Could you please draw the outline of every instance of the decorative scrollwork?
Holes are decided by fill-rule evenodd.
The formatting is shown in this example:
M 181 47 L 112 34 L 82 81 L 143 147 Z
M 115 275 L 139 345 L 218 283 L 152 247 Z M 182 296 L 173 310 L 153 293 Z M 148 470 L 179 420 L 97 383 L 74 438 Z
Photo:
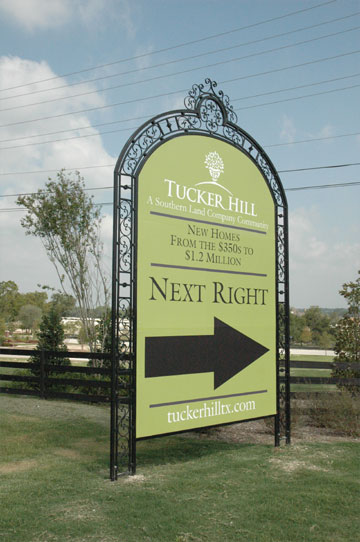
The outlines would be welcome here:
M 132 206 L 131 201 L 127 200 L 121 200 L 119 207 L 119 244 L 120 248 L 119 253 L 119 270 L 122 272 L 129 272 L 131 264 L 131 245 L 132 223 Z
M 146 152 L 149 147 L 153 144 L 153 142 L 158 140 L 161 136 L 161 130 L 160 130 L 158 125 L 157 124 L 153 124 L 148 128 L 143 131 L 140 135 L 138 139 L 138 143 L 140 146 L 142 150 L 142 152 Z
M 195 110 L 197 105 L 198 100 L 202 94 L 204 88 L 204 84 L 194 84 L 191 89 L 188 93 L 188 97 L 187 95 L 184 100 L 185 107 L 189 110 Z
M 201 129 L 201 118 L 200 120 L 198 116 L 182 116 L 182 115 L 177 117 L 177 123 L 179 127 L 180 130 L 188 131 L 189 130 L 197 130 Z
M 244 147 L 245 143 L 245 139 L 244 135 L 239 131 L 241 130 L 236 130 L 234 127 L 226 125 L 223 130 L 224 135 L 226 139 L 230 141 L 234 144 L 239 147 Z
M 219 128 L 224 122 L 223 114 L 221 109 L 217 102 L 210 98 L 207 98 L 201 102 L 200 109 L 200 117 L 202 121 L 206 124 L 206 127 L 209 132 L 217 132 Z
M 117 425 L 118 445 L 118 450 L 117 471 L 120 473 L 125 473 L 128 469 L 128 465 L 129 459 L 128 459 L 130 443 L 129 440 L 129 406 L 121 404 L 123 405 L 118 405 L 118 421 Z
M 219 119 L 217 113 L 215 117 L 208 118 L 209 111 L 206 109 L 213 107 L 210 103 L 216 104 L 221 112 L 222 122 L 223 126 L 229 122 L 236 124 L 237 122 L 237 116 L 230 104 L 229 96 L 225 95 L 222 90 L 215 90 L 217 86 L 216 82 L 208 78 L 206 78 L 205 84 L 194 84 L 188 94 L 184 101 L 185 107 L 189 110 L 199 111 L 202 107 L 202 102 L 206 102 L 205 110 L 202 111 L 202 115 L 205 115 L 204 121 L 210 125 L 206 128 L 212 132 L 216 132 L 215 127 L 220 125 Z

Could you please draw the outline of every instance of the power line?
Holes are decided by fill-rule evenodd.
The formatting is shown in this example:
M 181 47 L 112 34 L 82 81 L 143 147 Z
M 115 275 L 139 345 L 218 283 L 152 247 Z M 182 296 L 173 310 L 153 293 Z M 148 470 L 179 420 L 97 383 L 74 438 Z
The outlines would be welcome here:
M 122 128 L 114 130 L 99 132 L 91 134 L 79 135 L 71 137 L 46 141 L 30 143 L 19 145 L 4 147 L 0 147 L 0 150 L 8 150 L 32 146 L 36 146 L 72 140 L 93 137 L 97 137 L 104 135 L 121 132 L 135 131 L 138 127 L 128 128 Z M 359 87 L 360 84 L 339 88 L 312 94 L 295 97 L 259 104 L 237 108 L 234 108 L 235 111 L 245 110 L 270 105 L 312 97 L 347 90 Z M 122 103 L 130 103 L 134 100 L 127 101 Z M 276 145 L 269 145 L 272 146 L 279 146 L 283 144 L 278 144 Z M 358 134 L 349 134 L 353 136 Z M 334 136 L 337 137 L 344 137 L 342 136 Z M 287 145 L 292 143 L 286 143 Z
M 339 168 L 354 166 L 360 165 L 360 162 L 356 163 L 352 163 L 332 165 L 312 167 L 310 168 L 301 168 L 286 170 L 278 170 L 277 173 L 300 172 L 305 171 L 326 169 Z M 36 195 L 36 192 L 32 192 L 30 193 L 2 194 L 0 194 L 0 197 L 6 198 L 11 197 L 27 196 Z M 87 188 L 84 188 L 85 191 L 89 191 L 104 190 L 113 189 L 113 185 L 109 186 L 103 186 Z M 109 164 L 111 165 L 97 166 L 88 166 L 85 168 L 68 168 L 64 171 L 71 171 L 75 170 L 102 167 L 114 167 L 115 164 Z M 26 172 L 8 173 L 11 174 L 38 173 L 44 173 L 44 171 L 40 171 L 30 172 Z M 341 183 L 338 183 L 337 184 L 321 185 L 319 186 L 324 187 L 341 186 Z M 290 188 L 285 190 L 297 190 L 304 189 L 304 186 L 299 188 Z M 49 170 L 46 172 L 58 172 L 58 170 Z M 352 183 L 343 183 L 342 184 L 349 185 Z M 7 175 L 7 173 L 2 173 L 1 175 Z M 316 187 L 319 185 L 315 185 L 315 189 Z
M 128 105 L 131 103 L 153 99 L 161 97 L 166 97 L 168 96 L 186 92 L 187 89 L 182 89 L 173 91 L 138 99 L 129 100 L 112 104 L 85 109 L 72 112 L 63 113 L 56 115 L 49 116 L 35 119 L 31 119 L 23 121 L 18 121 L 14 123 L 4 124 L 6 125 L 0 125 L 0 128 L 8 127 L 23 124 L 45 120 L 48 120 L 82 113 L 86 113 L 103 109 L 106 109 L 122 105 Z
M 15 175 L 36 174 L 59 172 L 59 169 L 51 169 L 49 170 L 38 170 L 32 171 L 12 172 L 8 172 L 0 173 L 0 176 Z M 86 169 L 91 169 L 109 167 L 114 167 L 115 163 L 111 164 L 101 165 L 87 166 L 79 167 L 65 168 L 65 170 L 70 171 L 74 171 Z
M 179 90 L 139 99 L 116 103 L 70 112 L 44 117 L 26 120 L 0 125 L 0 128 L 2 128 L 39 121 L 48 120 L 82 113 L 86 113 L 128 104 L 149 99 L 153 99 L 159 97 L 163 97 L 186 92 L 188 89 L 179 89 Z M 286 70 L 298 68 L 344 57 L 360 53 L 360 49 L 345 53 L 302 63 L 296 65 L 292 65 L 267 71 L 234 78 L 222 81 L 220 81 L 220 84 L 224 84 L 240 80 L 281 72 Z M 131 118 L 126 120 L 132 120 Z
M 8 111 L 41 105 L 84 96 L 91 94 L 98 93 L 130 86 L 137 85 L 141 83 L 157 80 L 195 71 L 202 69 L 230 63 L 271 53 L 280 51 L 321 40 L 357 30 L 360 28 L 360 25 L 352 28 L 344 30 L 318 37 L 266 50 L 226 60 L 222 60 L 215 63 L 205 65 L 169 74 L 160 75 L 139 81 L 123 83 L 100 89 L 97 89 L 68 96 L 65 96 L 28 104 L 24 104 L 1 109 L 0 112 Z
M 149 66 L 145 66 L 141 68 L 136 68 L 126 71 L 86 80 L 76 82 L 45 89 L 34 90 L 26 93 L 0 98 L 0 101 L 15 99 L 20 97 L 31 96 L 37 94 L 85 84 L 116 77 L 123 75 L 127 75 L 141 71 L 158 68 L 164 66 L 198 58 L 222 52 L 228 51 L 233 49 L 258 43 L 281 37 L 326 25 L 353 17 L 360 14 L 360 12 L 356 12 L 351 14 L 313 25 L 306 26 L 301 28 L 269 36 L 259 39 L 241 43 L 224 48 L 220 48 L 202 53 L 185 57 L 179 59 L 175 59 Z M 58 98 L 59 99 L 64 99 L 74 97 L 74 95 Z M 81 96 L 89 93 L 75 95 L 76 96 Z M 99 89 L 101 92 L 109 89 Z M 116 87 L 109 87 L 112 88 L 119 88 L 118 86 Z M 131 85 L 136 83 L 127 83 Z M 28 104 L 29 106 L 35 104 Z
M 24 212 L 25 210 L 25 208 L 3 208 L 5 209 L 0 209 L 0 213 L 11 212 Z
M 135 131 L 138 127 L 137 125 L 136 127 L 126 128 L 122 128 L 114 130 L 104 131 L 106 132 L 100 132 L 93 134 L 88 134 L 59 139 L 55 139 L 53 140 L 33 143 L 29 143 L 20 145 L 5 147 L 0 147 L 0 151 L 3 150 L 7 150 L 32 146 L 42 145 L 54 143 L 59 142 L 74 140 L 92 137 L 98 137 L 104 135 L 121 132 Z
M 326 169 L 340 168 L 360 165 L 360 161 L 356 163 L 351 163 L 341 164 L 335 165 L 321 166 L 306 168 L 301 168 L 285 170 L 278 170 L 278 173 L 300 172 L 304 171 L 308 171 Z
M 319 85 L 342 80 L 356 77 L 360 75 L 360 71 L 358 73 L 346 76 L 339 77 L 320 81 L 296 86 L 292 87 L 289 87 L 272 91 L 269 91 L 262 93 L 251 95 L 246 96 L 238 98 L 232 99 L 232 102 L 255 98 L 283 92 L 291 91 L 300 89 Z
M 299 10 L 286 14 L 248 25 L 240 27 L 227 31 L 185 42 L 172 46 L 141 54 L 111 62 L 72 72 L 71 72 L 45 79 L 33 81 L 29 83 L 19 85 L 2 89 L 0 91 L 6 91 L 24 87 L 34 84 L 40 83 L 80 74 L 133 60 L 137 60 L 148 56 L 161 53 L 202 42 L 227 35 L 244 30 L 256 27 L 260 25 L 269 23 L 286 18 L 318 8 L 336 2 L 336 0 L 329 0 L 311 7 Z
M 360 165 L 360 162 L 356 162 L 354 163 L 336 164 L 334 165 L 318 166 L 307 168 L 301 168 L 282 170 L 277 170 L 278 173 L 282 173 L 299 172 L 316 170 L 329 169 L 349 167 L 356 166 Z M 0 176 L 17 175 L 37 174 L 52 173 L 57 173 L 60 169 L 52 169 L 48 170 L 43 170 L 12 172 L 0 172 Z M 65 171 L 75 171 L 88 169 L 105 168 L 111 167 L 112 169 L 115 165 L 115 162 L 111 164 L 75 167 L 64 168 Z M 15 197 L 23 195 L 31 195 L 35 193 L 23 193 L 21 194 L 14 194 L 0 195 L 0 197 Z M 113 188 L 113 186 L 104 187 L 91 188 L 85 189 L 89 190 L 106 189 Z
M 76 128 L 69 128 L 67 129 L 44 133 L 39 134 L 35 134 L 24 136 L 17 138 L 8 139 L 0 140 L 0 143 L 7 143 L 15 141 L 19 141 L 25 139 L 29 139 L 38 137 L 42 137 L 70 132 L 76 132 L 80 130 L 97 128 L 97 127 L 123 123 L 131 121 L 149 119 L 149 115 L 144 115 L 140 116 L 127 119 L 121 119 L 113 121 L 101 123 L 98 123 L 91 125 L 80 126 Z M 99 135 L 98 133 L 93 135 Z
M 312 185 L 299 187 L 289 188 L 284 188 L 285 192 L 296 191 L 303 191 L 317 189 L 343 188 L 354 186 L 360 186 L 360 181 L 352 181 L 354 182 L 349 182 L 335 183 L 323 185 Z M 0 213 L 3 212 L 7 212 L 26 211 L 25 207 L 13 208 L 8 208 L 0 209 Z M 97 206 L 102 206 L 113 205 L 113 202 L 105 202 L 103 203 L 93 203 Z M 23 195 L 28 195 L 27 193 Z
M 252 109 L 259 107 L 292 101 L 313 97 L 321 95 L 329 94 L 359 87 L 360 83 L 355 85 L 353 85 L 336 89 L 332 89 L 325 91 L 323 91 L 316 93 L 309 94 L 296 97 L 286 98 L 279 100 L 248 106 L 241 107 L 235 109 L 236 111 Z
M 44 142 L 28 144 L 10 147 L 4 147 L 0 148 L 0 150 L 6 150 L 36 145 L 43 144 L 66 141 L 77 139 L 117 133 L 121 131 L 134 131 L 139 127 L 135 127 L 131 128 L 126 128 L 115 130 L 108 131 L 104 132 L 100 132 L 97 134 L 93 134 L 71 137 L 73 138 L 66 138 Z M 265 148 L 285 146 L 324 140 L 333 139 L 356 136 L 360 135 L 360 132 L 345 134 L 314 138 L 310 138 L 305 140 L 294 141 L 290 142 L 264 145 Z
M 315 138 L 310 138 L 305 140 L 301 140 L 292 142 L 273 144 L 265 145 L 265 148 L 267 148 L 285 146 L 296 144 L 306 143 L 316 141 L 332 139 L 340 138 L 345 137 L 357 136 L 360 135 L 360 132 L 356 132 L 358 133 L 353 133 L 345 134 L 334 136 L 330 136 Z
M 333 56 L 306 62 L 298 64 L 275 69 L 262 72 L 255 73 L 250 75 L 240 76 L 226 80 L 220 81 L 219 84 L 224 84 L 231 83 L 237 81 L 251 78 L 260 76 L 267 75 L 274 73 L 278 73 L 289 69 L 293 69 L 307 66 L 327 61 L 336 59 L 341 58 L 355 54 L 359 54 L 360 50 L 356 50 L 346 53 L 342 53 L 338 55 Z
M 337 183 L 322 185 L 315 185 L 298 187 L 290 188 L 285 188 L 285 191 L 300 191 L 316 189 L 340 188 L 341 188 L 353 186 L 357 186 L 360 185 L 360 181 L 355 181 L 353 182 L 349 182 Z
M 5 212 L 22 212 L 26 211 L 26 209 L 25 207 L 21 207 L 17 208 L 16 207 L 12 208 L 7 208 L 1 209 L 0 207 L 0 213 Z M 105 206 L 109 206 L 107 205 L 113 206 L 113 202 L 105 202 L 101 203 L 94 203 L 95 206 L 99 206 L 100 207 Z
M 0 194 L 0 197 L 11 197 L 28 196 L 32 196 L 38 194 L 35 192 L 29 192 L 31 193 L 26 193 L 8 194 L 9 195 L 4 194 Z M 98 187 L 84 188 L 84 191 L 91 191 L 108 189 L 112 189 L 115 187 L 111 186 L 105 186 L 103 187 Z
M 49 136 L 69 132 L 76 132 L 85 129 L 93 129 L 98 127 L 120 123 L 131 120 L 137 120 L 147 118 L 147 116 L 143 116 L 130 119 L 113 121 L 83 126 L 76 128 L 67 129 L 44 133 L 28 135 L 15 138 L 0 140 L 0 143 L 7 143 L 19 141 L 26 139 Z M 233 99 L 232 102 L 241 101 L 247 99 L 255 98 L 268 95 L 289 91 L 310 87 L 351 78 L 360 76 L 360 72 L 351 75 L 310 83 L 273 91 L 251 95 Z M 293 99 L 299 99 L 298 97 Z

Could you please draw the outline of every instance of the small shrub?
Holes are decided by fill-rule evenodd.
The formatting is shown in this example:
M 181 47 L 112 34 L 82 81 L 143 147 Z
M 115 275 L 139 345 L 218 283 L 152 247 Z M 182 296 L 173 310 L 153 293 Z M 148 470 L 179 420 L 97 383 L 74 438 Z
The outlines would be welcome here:
M 342 391 L 317 394 L 311 399 L 307 412 L 310 424 L 316 427 L 326 428 L 332 430 L 335 434 L 354 437 L 360 436 L 360 398 L 353 395 L 345 390 Z
M 334 368 L 331 375 L 338 378 L 337 386 L 342 390 L 347 390 L 353 395 L 360 395 L 360 387 L 358 382 L 352 382 L 353 379 L 360 379 L 360 371 L 359 367 L 360 359 L 360 270 L 359 277 L 354 281 L 343 284 L 343 288 L 339 292 L 346 300 L 348 304 L 348 308 L 346 313 L 343 318 L 338 321 L 336 328 L 336 339 L 334 347 L 335 354 L 334 361 Z
M 0 343 L 2 347 L 3 346 L 8 347 L 13 347 L 15 346 L 13 342 L 9 339 L 5 339 Z
M 33 389 L 40 390 L 41 382 L 40 383 L 41 371 L 41 353 L 43 350 L 45 364 L 48 366 L 45 371 L 45 378 L 51 377 L 57 379 L 63 378 L 56 370 L 52 370 L 51 366 L 67 366 L 71 365 L 69 358 L 61 355 L 68 351 L 64 343 L 64 331 L 61 323 L 61 319 L 60 315 L 52 305 L 48 312 L 43 315 L 40 325 L 39 331 L 37 335 L 37 345 L 29 359 L 29 369 L 34 377 L 39 377 L 38 381 L 32 384 Z M 66 391 L 67 387 L 66 385 L 52 383 L 47 383 L 48 391 Z M 52 352 L 52 354 L 46 354 L 46 352 Z M 30 337 L 29 342 L 33 341 Z

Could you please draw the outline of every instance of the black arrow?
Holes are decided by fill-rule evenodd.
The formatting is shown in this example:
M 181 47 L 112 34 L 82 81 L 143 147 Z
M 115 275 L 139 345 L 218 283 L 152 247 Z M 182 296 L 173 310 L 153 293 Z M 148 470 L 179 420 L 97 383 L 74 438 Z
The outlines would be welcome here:
M 195 336 L 149 337 L 145 338 L 145 378 L 210 372 L 214 372 L 214 390 L 220 386 L 266 353 L 269 349 L 260 344 L 218 319 L 214 318 L 214 335 Z

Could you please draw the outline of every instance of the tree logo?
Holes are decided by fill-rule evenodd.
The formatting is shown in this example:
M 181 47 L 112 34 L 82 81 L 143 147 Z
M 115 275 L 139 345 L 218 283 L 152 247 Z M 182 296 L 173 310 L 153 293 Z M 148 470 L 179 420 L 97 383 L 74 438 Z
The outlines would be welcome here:
M 205 166 L 209 171 L 212 181 L 206 181 L 198 183 L 195 186 L 207 184 L 210 185 L 215 185 L 220 188 L 221 188 L 227 192 L 232 195 L 230 191 L 219 183 L 218 182 L 219 177 L 224 171 L 224 163 L 220 155 L 215 151 L 206 154 L 204 162 Z
M 213 182 L 216 183 L 219 176 L 223 173 L 224 169 L 224 164 L 222 159 L 219 154 L 215 151 L 216 152 L 211 152 L 206 155 L 204 163 L 206 168 L 208 169 Z

